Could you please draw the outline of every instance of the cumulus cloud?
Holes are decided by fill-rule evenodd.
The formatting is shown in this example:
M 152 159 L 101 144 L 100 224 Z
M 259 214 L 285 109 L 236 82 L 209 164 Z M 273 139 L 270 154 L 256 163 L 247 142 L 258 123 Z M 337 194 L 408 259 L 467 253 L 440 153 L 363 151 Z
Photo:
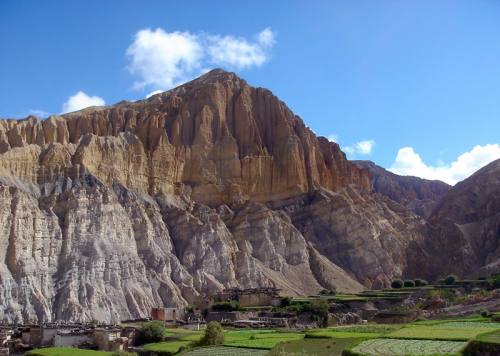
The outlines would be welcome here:
M 276 43 L 275 36 L 274 32 L 268 27 L 259 33 L 257 37 L 258 39 L 259 44 L 260 44 L 265 47 L 271 47 Z
M 338 143 L 338 135 L 336 134 L 331 134 L 325 137 L 331 142 L 335 142 Z
M 141 90 L 147 88 L 152 91 L 166 90 L 183 83 L 201 74 L 214 66 L 222 66 L 231 69 L 243 69 L 255 66 L 260 66 L 269 60 L 270 51 L 276 42 L 274 32 L 268 27 L 256 35 L 254 40 L 229 35 L 223 36 L 214 34 L 183 32 L 168 32 L 160 28 L 154 29 L 143 29 L 136 33 L 131 44 L 125 52 L 130 61 L 128 69 L 137 79 L 134 84 L 134 89 Z
M 475 146 L 469 151 L 462 154 L 454 161 L 450 164 L 443 164 L 435 166 L 427 165 L 420 156 L 412 147 L 404 147 L 398 150 L 395 160 L 389 169 L 391 172 L 401 175 L 410 175 L 433 180 L 440 180 L 452 185 L 466 178 L 482 167 L 495 160 L 500 158 L 500 144 L 488 144 L 483 146 L 479 145 Z
M 376 144 L 374 140 L 365 140 L 357 142 L 353 145 L 343 147 L 343 150 L 350 155 L 370 155 L 372 152 L 375 145 Z
M 169 33 L 158 27 L 156 30 L 144 29 L 136 33 L 133 43 L 129 46 L 126 52 L 131 61 L 129 69 L 132 74 L 136 75 L 141 79 L 133 84 L 136 89 L 142 89 L 147 86 L 155 88 L 169 88 L 186 80 L 190 73 L 199 68 L 201 59 L 203 55 L 203 48 L 197 36 L 188 32 L 173 32 Z
M 268 60 L 267 48 L 272 47 L 275 41 L 273 32 L 268 28 L 257 34 L 257 42 L 251 42 L 243 38 L 239 38 L 231 36 L 209 36 L 208 39 L 209 44 L 207 49 L 210 57 L 210 61 L 217 65 L 233 67 L 240 69 L 247 68 L 253 66 L 260 66 Z
M 76 111 L 92 106 L 101 106 L 105 105 L 105 101 L 101 97 L 95 96 L 90 96 L 82 91 L 78 91 L 75 95 L 69 97 L 69 99 L 63 104 L 61 113 L 66 113 Z
M 45 118 L 51 115 L 50 114 L 50 113 L 43 110 L 37 109 L 30 109 L 29 112 L 30 115 L 34 115 L 40 118 Z

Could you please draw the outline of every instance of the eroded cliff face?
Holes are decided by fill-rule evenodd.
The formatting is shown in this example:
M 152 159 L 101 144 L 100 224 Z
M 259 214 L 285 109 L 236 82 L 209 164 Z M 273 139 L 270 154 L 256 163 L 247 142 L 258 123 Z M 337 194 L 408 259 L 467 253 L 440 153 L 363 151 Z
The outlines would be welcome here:
M 422 269 L 419 273 L 425 273 L 432 278 L 440 278 L 450 273 L 454 273 L 462 277 L 476 278 L 500 272 L 500 159 L 484 167 L 468 178 L 454 186 L 443 198 L 429 219 L 430 232 L 427 236 L 423 245 L 416 246 L 411 263 L 416 266 L 421 265 Z
M 178 183 L 190 186 L 192 199 L 212 206 L 249 200 L 263 202 L 285 199 L 323 187 L 333 190 L 348 184 L 356 184 L 370 190 L 369 177 L 363 169 L 349 163 L 337 145 L 316 137 L 291 111 L 267 89 L 249 87 L 246 82 L 231 73 L 215 70 L 185 85 L 143 101 L 132 103 L 123 102 L 111 107 L 88 109 L 58 117 L 53 116 L 42 122 L 32 117 L 21 121 L 0 121 L 0 152 L 4 153 L 1 166 L 5 173 L 34 184 L 43 185 L 58 175 L 77 177 L 83 169 L 108 184 L 118 182 L 131 189 L 154 196 L 159 193 L 174 193 Z
M 433 211 L 451 187 L 447 184 L 443 182 L 435 180 L 427 180 L 412 176 L 400 176 L 390 172 L 370 161 L 353 161 L 356 165 L 367 169 L 371 177 L 373 190 L 403 205 L 424 218 L 429 218 Z
M 135 103 L 123 102 L 110 107 L 94 108 L 42 120 L 0 120 L 0 320 L 18 321 L 83 320 L 116 321 L 147 316 L 153 306 L 186 306 L 228 287 L 276 286 L 289 295 L 309 295 L 326 287 L 348 292 L 385 284 L 406 270 L 409 244 L 423 244 L 426 226 L 423 220 L 399 204 L 372 192 L 369 173 L 349 162 L 337 145 L 315 135 L 286 106 L 267 90 L 251 87 L 232 73 L 216 70 L 172 90 Z

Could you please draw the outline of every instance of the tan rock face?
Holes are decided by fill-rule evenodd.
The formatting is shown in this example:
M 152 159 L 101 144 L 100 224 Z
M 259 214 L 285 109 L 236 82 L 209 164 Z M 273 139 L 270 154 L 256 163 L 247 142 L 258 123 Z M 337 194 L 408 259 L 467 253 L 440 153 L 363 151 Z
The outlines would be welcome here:
M 0 320 L 16 321 L 69 320 L 93 320 L 116 321 L 147 316 L 152 306 L 186 306 L 227 287 L 276 286 L 291 295 L 310 295 L 325 287 L 358 292 L 365 286 L 380 286 L 407 270 L 407 249 L 413 243 L 421 245 L 425 228 L 423 220 L 393 201 L 371 193 L 370 177 L 365 170 L 349 162 L 337 145 L 315 135 L 278 99 L 268 90 L 251 87 L 233 74 L 216 70 L 180 87 L 142 101 L 101 108 L 91 108 L 41 121 L 34 118 L 0 121 Z
M 475 278 L 500 272 L 500 159 L 484 167 L 468 178 L 454 186 L 443 198 L 429 219 L 431 230 L 423 245 L 419 245 L 412 257 L 411 264 L 416 266 L 420 264 L 425 269 L 425 273 L 433 278 L 439 278 L 453 272 L 461 277 Z M 425 264 L 421 264 L 422 256 L 429 256 Z
M 111 107 L 84 110 L 59 117 L 53 116 L 43 122 L 31 117 L 23 121 L 0 121 L 1 145 L 8 157 L 2 157 L 5 173 L 35 184 L 42 184 L 52 179 L 53 170 L 67 169 L 66 175 L 77 177 L 85 170 L 106 183 L 119 182 L 130 189 L 151 194 L 174 192 L 176 184 L 182 183 L 191 187 L 193 200 L 214 206 L 225 203 L 249 200 L 264 202 L 287 198 L 303 193 L 311 192 L 320 186 L 333 190 L 348 184 L 356 184 L 370 190 L 369 176 L 363 170 L 349 163 L 337 145 L 316 137 L 289 109 L 270 92 L 264 89 L 251 87 L 233 74 L 217 70 L 173 90 L 136 103 L 124 103 Z M 40 154 L 47 156 L 44 161 L 38 162 Z M 10 156 L 14 150 L 16 157 Z
M 441 200 L 450 189 L 452 187 L 441 181 L 423 179 L 411 176 L 400 176 L 390 172 L 370 161 L 354 161 L 356 165 L 367 169 L 370 174 L 374 191 L 383 195 L 405 206 L 424 218 L 428 218 Z

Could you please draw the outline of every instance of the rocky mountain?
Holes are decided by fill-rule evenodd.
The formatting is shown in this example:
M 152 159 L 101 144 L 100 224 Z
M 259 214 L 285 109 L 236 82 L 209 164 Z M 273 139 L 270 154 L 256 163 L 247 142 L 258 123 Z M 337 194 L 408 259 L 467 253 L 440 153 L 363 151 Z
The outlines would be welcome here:
M 371 177 L 372 186 L 375 191 L 399 203 L 425 218 L 429 217 L 436 206 L 451 187 L 442 181 L 421 179 L 421 178 L 410 176 L 400 176 L 390 172 L 370 161 L 352 161 L 357 165 L 368 170 Z
M 430 232 L 427 236 L 423 245 L 415 248 L 411 264 L 421 266 L 423 272 L 431 278 L 438 278 L 450 273 L 455 273 L 460 276 L 469 277 L 478 277 L 500 272 L 500 159 L 484 167 L 468 178 L 457 184 L 445 195 L 429 218 Z
M 91 108 L 42 120 L 32 117 L 21 120 L 0 120 L 0 321 L 90 320 L 115 321 L 148 316 L 153 306 L 183 306 L 198 302 L 207 296 L 228 287 L 276 286 L 289 295 L 308 295 L 331 286 L 346 292 L 387 285 L 393 278 L 414 272 L 416 247 L 427 248 L 429 228 L 426 221 L 406 207 L 413 193 L 422 200 L 434 198 L 435 189 L 411 187 L 390 183 L 400 198 L 372 191 L 370 171 L 348 161 L 338 145 L 315 135 L 286 105 L 266 89 L 252 87 L 232 73 L 214 70 L 193 81 L 145 100 Z

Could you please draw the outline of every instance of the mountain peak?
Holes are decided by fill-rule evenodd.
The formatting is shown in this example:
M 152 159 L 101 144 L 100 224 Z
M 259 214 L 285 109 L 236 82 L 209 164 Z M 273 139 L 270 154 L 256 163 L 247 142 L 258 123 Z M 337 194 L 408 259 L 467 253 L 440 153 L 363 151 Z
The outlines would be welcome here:
M 244 80 L 237 76 L 234 72 L 230 72 L 220 68 L 216 68 L 209 71 L 197 78 L 192 81 L 192 82 L 196 82 L 207 83 L 221 81 L 244 81 Z

